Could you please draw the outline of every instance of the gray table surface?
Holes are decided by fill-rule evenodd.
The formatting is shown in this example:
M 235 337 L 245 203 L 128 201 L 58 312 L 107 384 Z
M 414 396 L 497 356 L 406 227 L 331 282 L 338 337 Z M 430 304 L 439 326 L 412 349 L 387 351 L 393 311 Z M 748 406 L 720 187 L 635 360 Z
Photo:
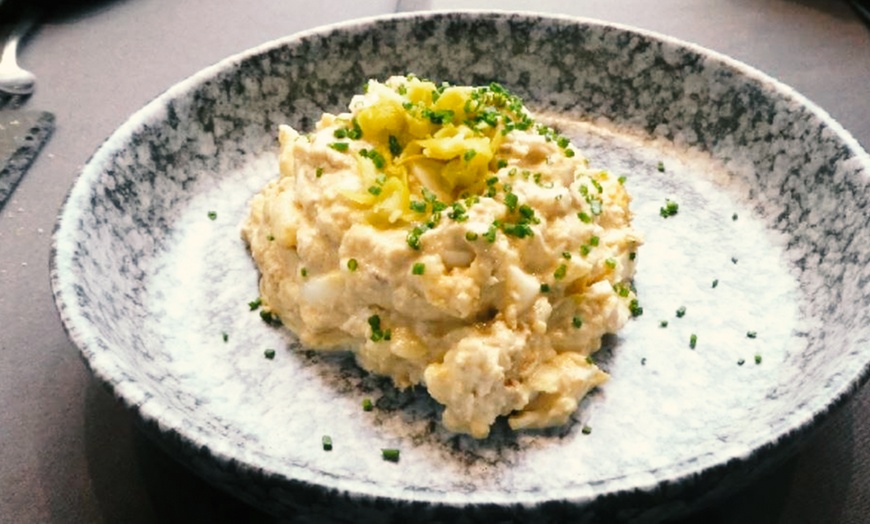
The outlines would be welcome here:
M 57 131 L 0 214 L 0 522 L 273 522 L 267 516 L 214 489 L 171 460 L 136 431 L 129 416 L 90 376 L 59 323 L 49 288 L 48 263 L 51 233 L 59 208 L 79 169 L 103 140 L 133 112 L 174 83 L 224 57 L 266 41 L 326 23 L 402 10 L 473 7 L 532 10 L 592 17 L 627 24 L 681 38 L 737 58 L 787 83 L 825 109 L 859 140 L 865 149 L 870 148 L 870 28 L 844 0 L 561 0 L 465 2 L 416 0 L 382 1 L 326 0 L 314 3 L 291 0 L 92 0 L 75 2 L 47 18 L 22 49 L 21 62 L 39 77 L 38 89 L 25 107 L 53 111 L 57 117 Z M 688 518 L 685 522 L 870 522 L 870 386 L 865 386 L 848 405 L 834 413 L 794 458 L 733 497 Z

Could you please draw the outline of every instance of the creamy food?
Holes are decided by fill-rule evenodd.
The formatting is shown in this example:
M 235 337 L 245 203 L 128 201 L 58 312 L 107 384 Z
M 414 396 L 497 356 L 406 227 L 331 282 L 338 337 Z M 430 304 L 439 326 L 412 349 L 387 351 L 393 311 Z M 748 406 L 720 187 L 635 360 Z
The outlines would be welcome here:
M 567 423 L 582 397 L 609 377 L 591 360 L 604 334 L 617 332 L 632 315 L 641 313 L 632 286 L 639 235 L 631 226 L 630 198 L 621 179 L 593 166 L 558 132 L 534 122 L 520 100 L 496 84 L 476 88 L 433 83 L 410 76 L 368 82 L 365 92 L 352 98 L 347 114 L 324 114 L 312 134 L 301 134 L 287 126 L 280 127 L 280 176 L 254 197 L 242 234 L 259 269 L 262 307 L 291 329 L 307 348 L 350 349 L 364 369 L 390 377 L 398 388 L 421 384 L 444 406 L 443 423 L 450 430 L 484 438 L 497 418 L 506 415 L 511 428 L 539 428 Z

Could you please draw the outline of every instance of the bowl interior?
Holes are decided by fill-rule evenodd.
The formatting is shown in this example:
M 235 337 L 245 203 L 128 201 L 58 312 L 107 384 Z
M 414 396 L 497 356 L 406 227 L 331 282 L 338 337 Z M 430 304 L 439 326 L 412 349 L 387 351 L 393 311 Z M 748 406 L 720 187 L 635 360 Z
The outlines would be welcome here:
M 870 161 L 854 140 L 818 108 L 784 86 L 730 59 L 668 38 L 595 21 L 503 13 L 436 13 L 371 20 L 320 29 L 268 44 L 217 64 L 177 85 L 133 116 L 95 153 L 72 190 L 59 219 L 52 259 L 52 283 L 63 323 L 91 369 L 160 437 L 200 471 L 261 501 L 282 498 L 262 486 L 318 485 L 354 495 L 442 503 L 590 502 L 599 495 L 653 489 L 667 482 L 697 482 L 710 472 L 764 458 L 764 450 L 788 445 L 867 378 L 870 233 L 865 197 Z M 626 175 L 638 224 L 646 236 L 636 283 L 645 313 L 609 342 L 601 357 L 613 379 L 584 402 L 574 421 L 564 428 L 514 434 L 499 425 L 485 442 L 449 434 L 439 426 L 439 407 L 421 390 L 400 392 L 357 369 L 347 355 L 317 355 L 301 349 L 292 334 L 265 326 L 246 304 L 257 296 L 257 273 L 238 234 L 249 198 L 277 172 L 275 131 L 280 123 L 309 131 L 322 112 L 340 112 L 367 79 L 411 72 L 438 81 L 476 85 L 497 81 L 523 97 L 531 108 L 576 140 L 594 164 Z M 680 200 L 680 214 L 666 221 L 657 214 L 666 197 Z M 381 447 L 400 447 L 403 459 L 396 465 L 381 461 Z M 364 396 L 376 399 L 377 410 L 365 414 L 358 406 Z M 336 446 L 331 453 L 321 450 L 321 436 L 329 434 Z M 273 362 L 262 357 L 265 348 L 280 349 Z M 698 348 L 688 349 L 689 334 L 698 334 Z M 687 317 L 676 320 L 673 311 L 686 305 Z

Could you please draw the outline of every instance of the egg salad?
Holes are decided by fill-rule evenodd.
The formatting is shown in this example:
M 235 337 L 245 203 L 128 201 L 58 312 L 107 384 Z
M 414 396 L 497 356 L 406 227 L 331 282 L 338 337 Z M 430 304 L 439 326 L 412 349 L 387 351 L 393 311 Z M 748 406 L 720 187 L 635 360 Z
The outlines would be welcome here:
M 280 175 L 252 199 L 242 234 L 260 271 L 260 299 L 264 312 L 290 328 L 308 348 L 352 350 L 363 369 L 390 377 L 399 389 L 421 384 L 443 407 L 443 425 L 453 431 L 487 438 L 493 423 L 504 415 L 513 429 L 564 425 L 589 391 L 609 379 L 590 357 L 600 348 L 602 336 L 619 330 L 631 316 L 641 314 L 632 284 L 640 236 L 631 226 L 630 198 L 620 178 L 593 166 L 560 133 L 535 121 L 520 99 L 498 84 L 476 87 L 438 84 L 409 75 L 368 82 L 363 93 L 352 97 L 347 113 L 323 115 L 312 133 L 302 134 L 288 126 L 279 127 Z

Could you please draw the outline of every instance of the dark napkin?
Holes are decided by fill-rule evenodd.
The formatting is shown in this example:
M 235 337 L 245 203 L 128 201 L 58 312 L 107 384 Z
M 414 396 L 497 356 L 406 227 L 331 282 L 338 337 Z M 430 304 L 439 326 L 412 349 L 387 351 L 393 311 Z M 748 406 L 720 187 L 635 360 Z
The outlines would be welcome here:
M 2 109 L 0 113 L 0 211 L 12 193 L 53 131 L 55 120 L 54 115 L 45 111 L 10 109 Z

